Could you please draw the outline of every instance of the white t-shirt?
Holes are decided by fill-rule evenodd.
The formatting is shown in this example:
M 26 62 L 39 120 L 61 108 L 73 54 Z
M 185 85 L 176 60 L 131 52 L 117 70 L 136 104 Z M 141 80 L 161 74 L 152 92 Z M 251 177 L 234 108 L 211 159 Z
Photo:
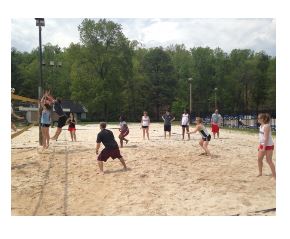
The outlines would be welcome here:
M 150 120 L 149 116 L 142 116 L 142 126 L 149 126 Z
M 182 125 L 189 125 L 189 114 L 184 114 L 186 113 L 182 114 L 181 126 Z
M 271 126 L 270 129 L 268 142 L 265 143 L 265 140 L 264 129 L 266 125 L 263 125 L 263 128 L 261 125 L 259 128 L 259 140 L 260 144 L 266 146 L 270 146 L 274 145 L 271 133 Z

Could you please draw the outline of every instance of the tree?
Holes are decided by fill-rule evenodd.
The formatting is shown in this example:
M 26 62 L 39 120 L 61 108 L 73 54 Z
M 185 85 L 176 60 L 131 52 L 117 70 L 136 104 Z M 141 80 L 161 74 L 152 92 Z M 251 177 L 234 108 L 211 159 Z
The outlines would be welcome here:
M 176 79 L 173 65 L 169 54 L 164 51 L 160 46 L 159 48 L 150 49 L 148 53 L 144 57 L 143 65 L 144 73 L 148 81 L 150 87 L 150 91 L 148 91 L 148 99 L 150 99 L 149 106 L 153 108 L 155 115 L 154 114 L 155 119 L 159 120 L 162 107 L 170 107 L 175 94 Z

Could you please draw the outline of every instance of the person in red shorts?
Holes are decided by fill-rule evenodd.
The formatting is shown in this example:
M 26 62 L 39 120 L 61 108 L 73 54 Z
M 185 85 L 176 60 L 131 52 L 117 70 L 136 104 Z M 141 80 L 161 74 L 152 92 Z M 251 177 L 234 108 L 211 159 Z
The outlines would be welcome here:
M 69 124 L 68 129 L 69 133 L 70 131 L 71 139 L 72 141 L 76 141 L 76 127 L 75 127 L 77 122 L 74 116 L 74 113 L 71 112 L 69 117 L 66 123 L 67 124 Z
M 264 156 L 266 156 L 266 160 L 270 167 L 272 174 L 273 178 L 276 179 L 276 173 L 275 166 L 272 160 L 274 145 L 273 140 L 271 134 L 270 115 L 266 113 L 262 113 L 258 115 L 258 122 L 261 124 L 259 128 L 259 139 L 258 158 L 258 167 L 259 173 L 257 177 L 262 176 L 263 160 Z
M 218 109 L 216 109 L 214 115 L 213 113 L 211 118 L 212 132 L 215 140 L 215 135 L 217 134 L 218 139 L 219 137 L 219 130 L 220 124 L 222 120 L 222 118 L 220 114 L 218 113 Z
M 129 129 L 124 116 L 120 116 L 119 121 L 120 119 L 120 126 L 119 130 L 120 132 L 119 136 L 120 142 L 120 146 L 122 149 L 123 145 L 123 141 L 127 142 L 126 143 L 126 145 L 129 141 L 129 140 L 125 138 L 129 133 Z
M 110 157 L 113 159 L 118 158 L 123 166 L 124 170 L 127 170 L 127 167 L 123 158 L 121 154 L 120 153 L 119 147 L 116 141 L 112 132 L 112 131 L 106 129 L 106 123 L 101 121 L 100 126 L 100 131 L 97 136 L 96 145 L 96 153 L 99 157 L 97 159 L 101 175 L 102 174 L 104 174 L 103 167 L 103 162 L 106 162 Z M 99 155 L 99 150 L 102 142 L 105 147 L 101 152 Z

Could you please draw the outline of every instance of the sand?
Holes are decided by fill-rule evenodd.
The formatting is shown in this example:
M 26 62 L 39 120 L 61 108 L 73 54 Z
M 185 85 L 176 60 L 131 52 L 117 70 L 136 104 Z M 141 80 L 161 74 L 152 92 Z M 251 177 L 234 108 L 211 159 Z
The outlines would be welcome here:
M 170 140 L 163 139 L 163 124 L 154 122 L 150 127 L 150 141 L 142 139 L 142 131 L 139 124 L 130 123 L 129 143 L 120 150 L 130 170 L 124 172 L 119 161 L 110 159 L 104 165 L 105 175 L 100 175 L 96 161 L 95 148 L 96 136 L 99 130 L 97 124 L 82 126 L 77 125 L 77 142 L 71 142 L 69 133 L 66 125 L 58 141 L 52 141 L 50 149 L 42 151 L 38 144 L 38 127 L 33 127 L 12 140 L 11 178 L 11 215 L 144 215 L 153 216 L 157 215 L 182 216 L 215 215 L 275 215 L 276 201 L 276 183 L 271 177 L 270 169 L 265 161 L 264 166 L 264 176 L 257 178 L 257 149 L 258 135 L 247 133 L 220 129 L 220 139 L 212 139 L 208 146 L 214 157 L 199 156 L 202 151 L 198 144 L 200 138 L 199 134 L 191 135 L 191 141 L 181 139 L 181 126 L 172 126 L 172 136 Z M 117 139 L 118 133 L 118 125 L 109 124 L 107 128 L 112 130 Z M 54 133 L 56 129 L 54 128 L 49 132 Z

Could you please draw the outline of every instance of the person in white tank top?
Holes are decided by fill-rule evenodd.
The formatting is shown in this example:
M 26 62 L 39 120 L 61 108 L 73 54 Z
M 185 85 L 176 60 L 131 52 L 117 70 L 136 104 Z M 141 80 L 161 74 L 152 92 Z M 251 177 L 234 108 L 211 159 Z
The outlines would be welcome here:
M 208 146 L 209 142 L 211 139 L 211 135 L 210 135 L 205 127 L 202 122 L 202 118 L 198 117 L 196 117 L 196 126 L 192 132 L 188 132 L 188 134 L 199 132 L 202 137 L 202 138 L 199 143 L 199 144 L 205 152 L 199 155 L 204 155 L 211 156 L 211 154 L 209 150 L 208 151 Z
M 269 114 L 265 113 L 262 113 L 258 115 L 258 122 L 261 124 L 259 130 L 259 139 L 258 158 L 258 168 L 259 172 L 258 177 L 263 175 L 262 174 L 263 164 L 263 160 L 264 156 L 266 156 L 266 160 L 271 170 L 273 178 L 276 179 L 276 173 L 275 166 L 272 160 L 274 145 L 271 133 L 271 128 L 270 121 L 271 119 Z
M 186 128 L 187 134 L 189 131 L 189 129 L 190 117 L 188 113 L 188 110 L 185 109 L 183 114 L 182 115 L 181 123 L 182 131 L 182 138 L 184 141 L 185 130 Z M 188 134 L 188 138 L 189 141 L 190 139 L 190 134 Z
M 149 130 L 150 120 L 149 115 L 148 117 L 146 110 L 145 112 L 144 110 L 143 115 L 141 119 L 141 128 L 143 131 L 143 141 L 145 138 L 145 131 L 146 133 L 148 141 L 149 139 Z

